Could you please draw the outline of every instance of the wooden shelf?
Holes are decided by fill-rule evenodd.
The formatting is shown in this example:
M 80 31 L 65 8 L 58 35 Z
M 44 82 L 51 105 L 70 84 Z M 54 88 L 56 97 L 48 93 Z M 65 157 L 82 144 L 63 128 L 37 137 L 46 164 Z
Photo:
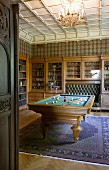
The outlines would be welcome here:
M 27 69 L 26 71 L 27 63 L 25 55 L 24 57 L 19 57 L 19 105 L 20 109 L 19 107 L 20 110 L 22 106 L 22 108 L 25 107 L 27 104 Z
M 81 77 L 81 62 L 74 62 L 70 61 L 72 62 L 66 62 L 66 71 L 67 69 L 66 77 L 67 81 L 69 79 L 80 79 Z
M 47 65 L 48 63 L 47 67 L 48 65 L 47 78 L 47 85 L 48 83 L 47 91 L 55 91 L 55 86 L 58 86 L 60 91 L 61 89 L 62 91 L 62 62 L 57 62 L 59 61 L 55 62 L 51 62 L 49 63 L 48 61 Z
M 102 85 L 101 83 L 102 87 L 101 90 L 102 88 L 101 94 L 102 92 L 101 97 L 101 108 L 105 110 L 109 110 L 109 101 L 108 103 L 109 99 L 109 56 L 103 56 L 101 57 L 102 61 Z
M 32 67 L 31 65 L 32 69 L 32 73 L 31 71 L 32 77 L 32 87 L 30 88 L 38 90 L 43 89 L 44 89 L 45 77 L 45 72 L 44 74 L 45 66 L 44 62 L 41 63 L 37 62 L 39 63 L 34 62 L 36 63 L 32 63 Z
M 84 61 L 84 78 L 98 79 L 100 78 L 100 62 L 98 61 Z
M 28 92 L 22 92 L 20 93 L 19 91 L 19 95 L 26 94 Z
M 19 101 L 27 100 L 27 98 L 23 98 L 25 99 L 19 99 Z

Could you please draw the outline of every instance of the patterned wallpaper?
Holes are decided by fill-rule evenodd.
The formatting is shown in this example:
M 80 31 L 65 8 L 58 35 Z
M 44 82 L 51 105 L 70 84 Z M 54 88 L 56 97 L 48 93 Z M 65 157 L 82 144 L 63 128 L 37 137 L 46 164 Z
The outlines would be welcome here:
M 55 57 L 70 56 L 68 57 L 77 56 L 88 56 L 105 54 L 109 54 L 109 39 L 105 39 L 103 40 L 94 40 L 86 41 L 88 40 L 80 41 L 73 41 L 65 42 L 53 43 L 43 44 L 31 45 L 27 43 L 22 40 L 20 40 L 20 53 L 28 56 L 33 58 L 38 57 L 42 58 L 45 57 Z
M 31 58 L 32 56 L 32 52 L 33 48 L 32 50 L 32 45 L 20 39 L 19 42 L 19 54 L 22 54 L 27 56 Z

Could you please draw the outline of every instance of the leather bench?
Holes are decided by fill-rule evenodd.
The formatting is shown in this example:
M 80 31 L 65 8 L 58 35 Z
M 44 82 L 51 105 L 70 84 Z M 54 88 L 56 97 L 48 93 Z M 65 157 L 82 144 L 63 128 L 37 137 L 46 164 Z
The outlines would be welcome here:
M 95 100 L 93 106 L 94 107 L 96 108 L 97 106 L 97 108 L 100 107 L 100 84 L 78 84 L 74 83 L 76 84 L 72 83 L 66 83 L 65 92 L 68 94 L 74 94 L 78 95 L 76 94 L 83 95 L 94 95 L 95 96 Z

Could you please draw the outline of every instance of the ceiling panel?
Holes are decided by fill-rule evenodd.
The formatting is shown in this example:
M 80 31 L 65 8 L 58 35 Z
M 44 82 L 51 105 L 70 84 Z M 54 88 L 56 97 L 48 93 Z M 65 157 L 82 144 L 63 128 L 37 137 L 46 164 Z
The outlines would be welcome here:
M 54 24 L 49 26 L 53 29 L 59 29 L 61 27 L 57 24 Z
M 40 34 L 41 34 L 39 31 L 34 28 L 30 27 L 27 28 L 29 29 L 25 29 L 26 32 L 30 32 L 31 33 L 36 32 Z
M 57 22 L 56 21 L 52 19 L 53 20 L 45 20 L 46 24 L 48 25 L 57 24 Z
M 65 32 L 61 29 L 54 29 L 55 33 L 63 33 Z
M 29 1 L 25 2 L 25 5 L 32 10 L 39 8 L 39 9 L 42 8 L 43 8 L 43 4 L 38 0 L 34 1 Z
M 68 27 L 64 27 L 64 29 L 66 32 L 70 32 L 74 31 L 75 33 L 75 28 Z
M 54 18 L 50 15 L 42 15 L 39 17 L 43 20 L 52 20 Z
M 47 29 L 48 30 L 43 30 L 43 33 L 47 34 L 51 34 L 55 33 L 51 30 Z
M 105 18 L 107 19 L 102 19 L 102 24 L 107 23 L 109 23 L 109 18 Z
M 102 12 L 105 13 L 109 12 L 109 6 L 106 6 L 102 7 Z
M 57 42 L 62 41 L 66 42 L 71 41 L 78 41 L 84 39 L 102 39 L 109 38 L 109 0 L 81 0 L 83 5 L 84 11 L 84 18 L 83 22 L 78 25 L 75 24 L 75 25 L 71 27 L 69 26 L 61 25 L 59 19 L 59 13 L 61 10 L 62 6 L 68 5 L 70 0 L 22 0 L 19 4 L 19 32 L 20 30 L 19 36 L 24 39 L 30 43 L 35 44 L 42 43 Z
M 62 8 L 62 5 L 58 5 L 56 6 L 52 6 L 48 8 L 53 14 L 59 13 L 61 8 Z
M 99 14 L 100 11 L 99 8 L 87 8 L 89 9 L 85 9 L 85 11 L 86 15 L 97 14 Z
M 83 0 L 84 8 L 99 8 L 100 4 L 100 1 L 98 0 L 91 0 L 85 1 Z
M 39 20 L 35 22 L 31 22 L 29 23 L 38 28 L 39 27 L 46 27 L 46 25 L 41 21 Z
M 34 9 L 36 10 L 32 11 L 38 15 L 48 15 L 50 13 L 46 10 L 48 9 L 42 8 L 38 9 Z
M 109 29 L 109 23 L 105 24 L 102 24 L 102 29 L 106 28 Z
M 109 18 L 109 13 L 102 13 L 102 18 Z
M 98 14 L 91 14 L 93 15 L 88 15 L 86 16 L 87 20 L 90 20 L 99 19 L 100 15 Z
M 23 9 L 20 13 L 21 16 L 24 17 L 29 17 L 33 16 L 33 13 L 29 10 L 27 10 L 23 11 Z
M 44 0 L 44 2 L 46 5 L 47 6 L 55 6 L 61 4 L 61 0 Z
M 99 20 L 95 19 L 97 20 L 90 20 L 88 21 L 88 25 L 99 25 L 100 24 Z
M 109 0 L 103 0 L 102 3 L 104 6 L 109 5 Z
M 40 21 L 37 17 L 33 16 L 25 18 L 26 21 L 29 22 L 36 22 Z

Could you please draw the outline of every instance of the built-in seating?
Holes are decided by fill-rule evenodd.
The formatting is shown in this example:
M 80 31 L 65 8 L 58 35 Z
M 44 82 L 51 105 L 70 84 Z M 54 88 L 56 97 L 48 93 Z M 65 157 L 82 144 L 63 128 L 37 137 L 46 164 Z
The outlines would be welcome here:
M 41 120 L 42 116 L 40 113 L 37 113 L 31 110 L 21 110 L 19 113 L 19 125 L 20 135 L 19 133 L 20 137 L 21 140 L 21 136 L 22 137 L 27 134 L 31 133 L 31 130 L 35 128 L 34 127 L 39 125 L 39 127 L 40 125 L 42 129 L 42 124 Z
M 19 114 L 19 128 L 20 130 L 26 127 L 35 121 L 40 122 L 42 115 L 39 113 L 37 113 L 31 110 L 22 110 L 24 111 L 20 111 Z
M 100 84 L 78 84 L 70 83 L 66 83 L 66 88 L 65 89 L 66 93 L 71 94 L 87 95 L 95 95 L 95 100 L 93 106 L 94 107 L 100 107 Z

